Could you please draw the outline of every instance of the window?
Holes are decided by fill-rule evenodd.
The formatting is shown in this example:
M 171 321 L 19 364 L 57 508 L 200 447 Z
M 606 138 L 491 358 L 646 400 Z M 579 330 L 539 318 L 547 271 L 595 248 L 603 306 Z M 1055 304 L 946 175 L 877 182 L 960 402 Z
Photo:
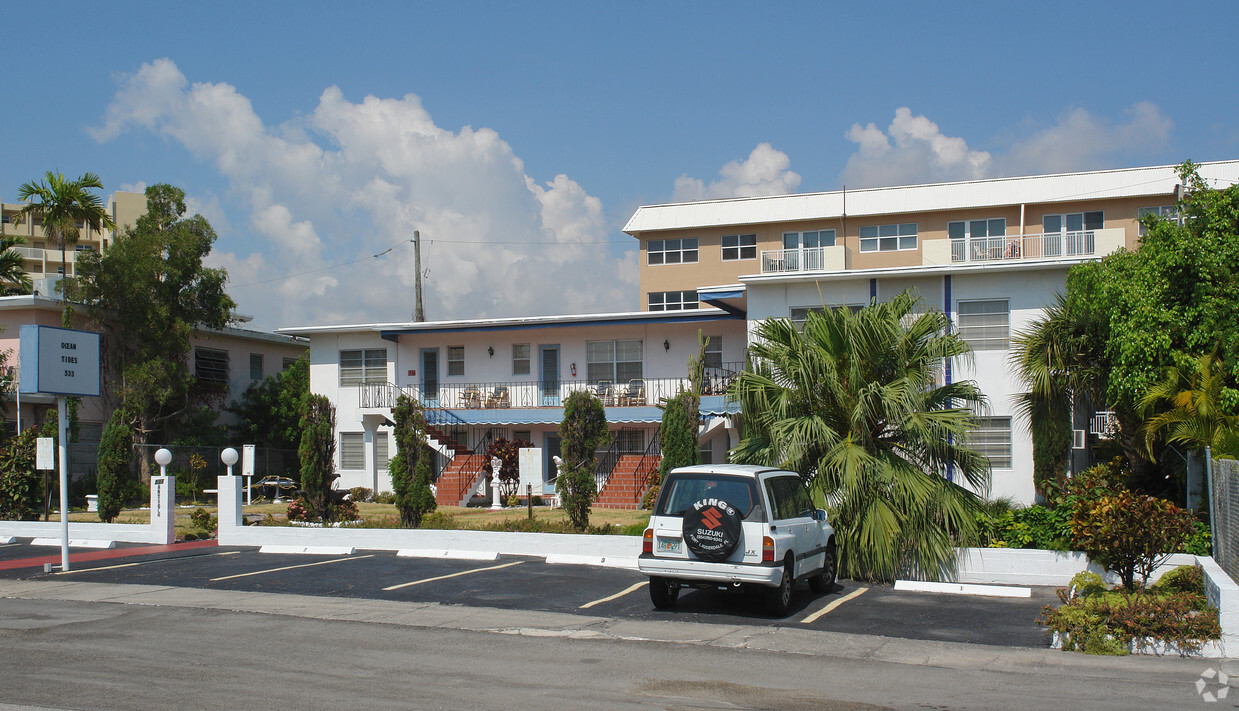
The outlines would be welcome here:
M 90 244 L 75 244 L 75 252 L 95 252 L 95 247 Z
M 531 430 L 513 430 L 513 441 L 519 441 L 532 442 L 532 437 Z
M 834 229 L 826 229 L 822 230 L 798 232 L 783 232 L 783 246 L 785 250 L 834 246 L 836 234 Z
M 227 383 L 229 379 L 229 359 L 227 351 L 207 348 L 195 348 L 195 374 L 198 380 L 215 383 Z
M 1168 206 L 1148 207 L 1138 208 L 1137 216 L 1141 223 L 1139 226 L 1139 234 L 1142 238 L 1146 233 L 1146 229 L 1143 223 L 1143 218 L 1147 215 L 1152 215 L 1178 224 L 1182 224 L 1180 216 L 1177 207 L 1173 205 Z
M 969 445 L 974 449 L 989 459 L 992 468 L 1003 469 L 1008 469 L 1012 467 L 1011 440 L 1011 417 L 981 417 L 976 419 L 977 426 L 972 432 L 969 438 Z
M 4 214 L 0 216 L 0 224 L 11 224 L 11 214 Z
M 642 378 L 643 342 L 639 340 L 619 340 L 615 341 L 587 341 L 587 379 L 591 384 L 606 380 L 618 384 Z
M 251 381 L 258 381 L 263 379 L 263 354 L 257 353 L 251 353 L 249 359 L 250 377 Z
M 361 470 L 365 468 L 364 433 L 358 432 L 340 432 L 340 469 L 345 470 Z
M 513 375 L 528 375 L 531 371 L 531 349 L 530 344 L 514 344 L 512 347 L 512 369 Z
M 462 376 L 465 374 L 464 351 L 464 346 L 449 346 L 447 349 L 447 376 Z
M 898 251 L 916 249 L 918 228 L 916 223 L 862 226 L 859 233 L 861 248 L 861 252 Z
M 647 264 L 652 265 L 688 263 L 698 263 L 698 239 L 694 238 L 685 239 L 659 240 L 651 240 L 647 247 Z
M 703 365 L 706 369 L 721 369 L 722 365 L 723 341 L 722 336 L 709 336 L 704 354 Z
M 1104 222 L 1104 213 L 1100 211 L 1086 212 L 1043 216 L 1043 232 L 1047 234 L 1066 232 L 1095 231 L 1103 228 Z
M 363 350 L 348 350 L 340 351 L 340 386 L 354 386 L 366 384 L 386 382 L 387 376 L 386 349 L 367 349 Z
M 385 432 L 376 432 L 375 437 L 375 457 L 376 465 L 380 471 L 384 471 L 388 469 L 391 457 L 389 451 L 389 435 Z
M 1009 303 L 1005 300 L 990 300 L 988 301 L 962 301 L 958 303 L 958 329 L 960 337 L 972 346 L 974 350 L 1006 350 L 1009 344 Z
M 687 291 L 653 292 L 648 293 L 648 311 L 656 311 L 690 310 L 699 308 L 697 291 Z
M 948 233 L 950 238 L 954 240 L 969 238 L 975 239 L 991 237 L 1004 237 L 1006 233 L 1006 222 L 1005 218 L 982 220 L 948 222 Z
M 284 357 L 283 356 L 282 361 L 281 370 L 286 370 L 293 366 L 297 362 L 298 358 Z
M 798 329 L 803 329 L 804 324 L 807 320 L 809 312 L 824 313 L 827 308 L 820 306 L 812 306 L 810 307 L 792 307 L 789 313 L 790 319 Z M 831 309 L 844 308 L 849 309 L 852 313 L 856 313 L 863 309 L 865 305 L 854 304 L 843 306 L 832 306 Z
M 756 258 L 756 234 L 746 234 L 744 235 L 730 235 L 722 237 L 722 261 L 730 261 Z
M 787 476 L 778 476 L 766 479 L 765 486 L 775 520 L 812 516 L 815 509 L 799 477 Z

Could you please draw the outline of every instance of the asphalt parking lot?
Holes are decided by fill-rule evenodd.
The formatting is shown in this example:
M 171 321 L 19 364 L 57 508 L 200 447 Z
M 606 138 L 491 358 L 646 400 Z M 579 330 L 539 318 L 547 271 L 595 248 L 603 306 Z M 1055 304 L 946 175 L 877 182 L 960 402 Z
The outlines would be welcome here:
M 392 551 L 359 551 L 351 557 L 260 553 L 255 548 L 219 547 L 210 542 L 169 546 L 125 546 L 111 551 L 70 550 L 92 560 L 73 560 L 69 573 L 43 573 L 43 559 L 59 560 L 59 548 L 29 545 L 21 538 L 17 543 L 0 546 L 0 577 L 89 582 L 139 584 L 240 591 L 423 602 L 504 609 L 586 614 L 624 619 L 740 623 L 756 626 L 780 626 L 915 639 L 1024 647 L 1048 647 L 1046 631 L 1034 623 L 1044 605 L 1058 603 L 1053 588 L 1033 588 L 1032 598 L 999 598 L 895 591 L 892 587 L 840 580 L 828 594 L 813 594 L 805 584 L 798 585 L 792 614 L 775 619 L 762 614 L 759 601 L 743 593 L 685 589 L 674 611 L 657 611 L 649 601 L 645 575 L 626 569 L 546 563 L 542 558 L 502 556 L 495 562 L 397 557 Z

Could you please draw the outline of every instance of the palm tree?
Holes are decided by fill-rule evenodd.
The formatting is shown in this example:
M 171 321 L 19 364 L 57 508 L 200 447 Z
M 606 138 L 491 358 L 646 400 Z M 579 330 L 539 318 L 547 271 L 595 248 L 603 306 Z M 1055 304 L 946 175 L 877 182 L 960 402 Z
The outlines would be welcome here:
M 1044 494 L 1046 483 L 1063 479 L 1070 450 L 1074 399 L 1078 395 L 1093 397 L 1103 388 L 1104 376 L 1096 365 L 1102 360 L 1094 354 L 1087 324 L 1074 317 L 1067 305 L 1066 297 L 1060 293 L 1041 317 L 1013 335 L 1010 360 L 1018 376 L 1030 390 L 1019 395 L 1016 406 L 1019 413 L 1029 420 L 1034 450 L 1034 480 L 1038 492 Z
M 31 279 L 25 270 L 25 256 L 13 248 L 26 243 L 25 239 L 19 235 L 9 236 L 0 227 L 0 294 L 8 295 L 17 294 L 29 294 L 32 290 L 33 285 Z
M 980 494 L 989 492 L 989 460 L 967 446 L 967 436 L 975 423 L 974 412 L 986 404 L 974 381 L 940 384 L 946 359 L 971 356 L 971 348 L 951 330 L 948 317 L 936 309 L 919 314 L 920 300 L 913 292 L 905 292 L 886 303 L 874 304 L 854 313 L 844 308 L 809 314 L 802 333 L 786 318 L 759 322 L 746 367 L 728 393 L 741 403 L 745 418 L 744 436 L 732 453 L 732 461 L 781 467 L 798 472 L 820 493 L 832 512 L 841 563 L 852 576 L 888 580 L 915 569 L 932 578 L 952 573 L 956 562 L 956 547 L 976 541 Z M 971 491 L 952 481 L 957 472 Z
M 59 172 L 48 171 L 45 175 L 45 182 L 28 182 L 19 187 L 18 199 L 27 203 L 17 215 L 18 222 L 28 218 L 41 220 L 44 233 L 50 243 L 59 245 L 62 253 L 62 263 L 67 276 L 66 246 L 76 244 L 82 226 L 97 231 L 115 228 L 115 223 L 107 213 L 104 201 L 90 190 L 103 188 L 100 178 L 89 171 L 74 181 L 69 181 Z
M 1176 364 L 1165 369 L 1163 379 L 1149 389 L 1140 403 L 1145 414 L 1162 409 L 1147 420 L 1143 428 L 1145 443 L 1151 457 L 1154 443 L 1164 431 L 1169 443 L 1180 443 L 1203 453 L 1206 446 L 1211 447 L 1213 456 L 1239 457 L 1239 415 L 1226 409 L 1224 393 L 1227 389 L 1228 370 L 1216 351 L 1193 360 L 1179 358 Z

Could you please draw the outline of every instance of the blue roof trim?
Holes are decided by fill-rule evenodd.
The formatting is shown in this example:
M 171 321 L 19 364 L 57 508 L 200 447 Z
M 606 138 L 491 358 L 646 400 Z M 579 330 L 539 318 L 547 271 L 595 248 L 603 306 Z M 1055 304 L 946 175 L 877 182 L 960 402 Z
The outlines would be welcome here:
M 669 323 L 688 323 L 738 320 L 744 316 L 715 314 L 693 314 L 689 312 L 677 312 L 676 316 L 660 318 L 593 319 L 585 321 L 559 322 L 541 322 L 529 324 L 481 324 L 473 326 L 459 326 L 419 329 L 418 328 L 382 330 L 380 334 L 383 339 L 394 341 L 399 335 L 500 331 L 511 331 L 573 327 L 658 324 Z
M 730 290 L 726 291 L 702 290 L 698 289 L 698 293 L 700 300 L 713 300 L 733 298 L 741 298 L 745 296 L 745 290 Z

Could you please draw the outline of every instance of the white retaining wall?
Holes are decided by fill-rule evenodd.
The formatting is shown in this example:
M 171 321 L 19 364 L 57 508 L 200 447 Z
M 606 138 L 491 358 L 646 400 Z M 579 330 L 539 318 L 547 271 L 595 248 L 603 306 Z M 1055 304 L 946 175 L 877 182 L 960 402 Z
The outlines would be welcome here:
M 147 524 L 132 524 L 72 522 L 68 524 L 70 539 L 81 540 L 160 544 L 169 544 L 175 541 L 174 521 L 175 517 L 175 477 L 151 477 L 151 522 Z M 53 538 L 60 540 L 62 535 L 61 522 L 57 520 L 45 521 L 0 521 L 0 537 L 10 536 L 20 538 Z

